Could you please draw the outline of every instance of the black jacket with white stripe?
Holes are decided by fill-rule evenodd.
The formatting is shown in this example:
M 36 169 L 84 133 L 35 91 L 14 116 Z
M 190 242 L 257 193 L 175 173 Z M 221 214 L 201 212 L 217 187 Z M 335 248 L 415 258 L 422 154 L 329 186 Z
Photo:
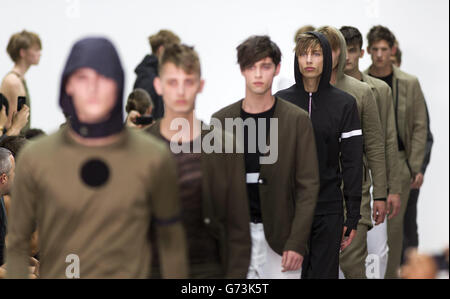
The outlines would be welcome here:
M 294 66 L 296 84 L 287 89 L 279 91 L 276 95 L 292 103 L 309 112 L 314 130 L 319 163 L 320 181 L 320 190 L 315 215 L 338 214 L 343 213 L 343 197 L 344 197 L 347 210 L 347 227 L 355 229 L 360 216 L 362 173 L 363 140 L 356 100 L 349 94 L 332 86 L 330 82 L 332 67 L 332 59 L 331 48 L 325 37 L 321 33 L 311 32 L 319 39 L 323 54 L 323 70 L 317 92 L 309 93 L 305 91 L 297 57 L 295 55 Z M 341 187 L 343 182 L 343 196 Z

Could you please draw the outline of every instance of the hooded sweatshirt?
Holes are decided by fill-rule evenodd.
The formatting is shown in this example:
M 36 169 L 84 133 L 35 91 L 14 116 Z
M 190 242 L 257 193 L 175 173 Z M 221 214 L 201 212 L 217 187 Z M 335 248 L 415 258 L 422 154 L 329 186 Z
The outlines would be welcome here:
M 96 138 L 105 137 L 119 133 L 123 128 L 123 98 L 124 74 L 119 57 L 114 47 L 110 41 L 104 38 L 97 38 L 93 37 L 83 39 L 74 44 L 68 58 L 62 75 L 60 91 L 60 105 L 64 113 L 69 116 L 71 128 L 81 136 L 85 138 Z M 102 122 L 96 123 L 82 123 L 78 118 L 73 102 L 72 97 L 66 93 L 66 84 L 70 76 L 77 70 L 85 67 L 93 69 L 100 74 L 115 81 L 117 85 L 117 93 L 114 107 L 112 109 L 108 118 Z
M 153 55 L 146 55 L 140 64 L 136 67 L 135 72 L 137 76 L 133 89 L 142 88 L 148 92 L 153 102 L 154 106 L 152 111 L 152 115 L 155 120 L 163 117 L 164 113 L 164 106 L 163 101 L 161 96 L 157 94 L 153 84 L 154 79 L 158 76 L 158 59 L 156 55 L 152 54 Z
M 311 93 L 306 92 L 303 83 L 302 75 L 300 71 L 297 56 L 294 57 L 295 84 L 287 89 L 279 91 L 276 95 L 300 107 L 309 113 L 314 130 L 319 162 L 320 182 L 319 196 L 315 212 L 316 215 L 337 214 L 343 214 L 343 203 L 341 187 L 341 183 L 344 183 L 343 191 L 347 209 L 347 215 L 346 226 L 355 229 L 360 216 L 362 176 L 362 164 L 363 144 L 361 128 L 356 102 L 352 96 L 332 86 L 330 82 L 332 67 L 332 59 L 331 48 L 325 36 L 316 32 L 309 32 L 319 39 L 323 54 L 323 70 L 317 92 Z
M 374 200 L 385 200 L 387 196 L 387 184 L 386 165 L 384 136 L 379 116 L 377 103 L 369 85 L 345 74 L 344 70 L 346 63 L 347 48 L 345 38 L 339 30 L 333 28 L 338 35 L 340 40 L 340 52 L 336 83 L 336 87 L 350 94 L 356 99 L 363 135 L 364 146 L 363 165 L 364 169 L 363 184 L 363 194 L 367 194 L 362 198 L 361 214 L 362 218 L 360 222 L 372 227 L 370 199 L 371 201 L 369 189 L 373 184 L 373 196 Z M 368 168 L 371 172 L 372 182 L 368 172 Z
M 164 277 L 181 278 L 187 277 L 186 249 L 185 238 L 180 216 L 176 169 L 171 153 L 163 143 L 136 130 L 124 128 L 112 144 L 97 146 L 86 146 L 76 141 L 69 133 L 69 126 L 64 126 L 57 132 L 27 144 L 22 150 L 17 160 L 15 182 L 12 189 L 12 203 L 8 230 L 7 275 L 12 278 L 27 278 L 28 270 L 31 234 L 37 228 L 39 234 L 40 278 L 64 278 L 76 276 L 83 278 L 146 278 L 150 276 L 151 256 L 150 227 L 156 227 Z M 89 125 L 85 130 L 77 120 L 72 103 L 62 87 L 61 106 L 72 116 L 74 129 L 84 131 L 91 138 L 93 134 L 103 136 L 122 128 L 121 111 L 123 74 L 118 57 L 111 43 L 103 38 L 88 38 L 75 43 L 63 73 L 63 86 L 69 75 L 78 68 L 86 66 L 93 68 L 105 76 L 116 80 L 118 87 L 117 101 L 108 120 L 103 123 Z

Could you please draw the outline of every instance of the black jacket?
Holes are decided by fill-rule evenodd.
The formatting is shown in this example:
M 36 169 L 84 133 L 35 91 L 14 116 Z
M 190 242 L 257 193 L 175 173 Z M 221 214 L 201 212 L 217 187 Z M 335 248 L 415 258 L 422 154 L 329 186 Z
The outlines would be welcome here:
M 148 92 L 153 102 L 154 106 L 152 113 L 152 115 L 155 120 L 163 117 L 164 113 L 164 106 L 163 101 L 161 96 L 157 94 L 153 84 L 154 79 L 158 76 L 158 58 L 154 54 L 150 55 L 146 55 L 140 64 L 136 67 L 135 72 L 137 76 L 133 89 L 142 88 Z
M 330 83 L 332 68 L 332 61 L 331 48 L 325 37 L 321 33 L 313 32 L 320 42 L 323 52 L 323 71 L 317 92 L 313 93 L 306 92 L 303 85 L 302 75 L 299 70 L 297 55 L 294 61 L 294 68 L 296 84 L 287 89 L 279 91 L 276 95 L 296 105 L 310 113 L 315 135 L 319 163 L 320 181 L 320 190 L 315 215 L 338 214 L 343 213 L 343 204 L 341 186 L 344 182 L 343 190 L 347 211 L 347 227 L 356 229 L 356 225 L 360 217 L 360 209 L 361 199 L 363 142 L 360 121 L 356 101 L 352 96 L 334 87 Z M 311 105 L 309 104 L 311 95 Z

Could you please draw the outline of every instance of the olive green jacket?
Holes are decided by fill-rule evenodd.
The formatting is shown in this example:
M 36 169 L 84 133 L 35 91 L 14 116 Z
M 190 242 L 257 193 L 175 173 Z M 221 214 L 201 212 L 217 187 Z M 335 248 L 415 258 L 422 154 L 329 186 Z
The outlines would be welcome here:
M 223 269 L 224 278 L 237 279 L 246 278 L 250 261 L 251 247 L 250 230 L 249 226 L 250 218 L 245 181 L 245 174 L 243 161 L 243 154 L 233 153 L 205 153 L 202 148 L 201 161 L 201 169 L 203 174 L 202 191 L 203 218 L 205 224 L 211 233 L 218 241 Z M 211 128 L 207 130 L 202 130 L 202 142 L 205 142 L 205 136 L 214 136 L 214 141 L 220 142 L 219 147 L 224 152 L 224 146 L 227 142 L 233 144 L 232 134 L 226 134 L 223 130 Z M 160 120 L 148 128 L 147 132 L 155 136 L 160 136 Z
M 278 98 L 273 117 L 278 120 L 278 132 L 276 126 L 270 125 L 270 136 L 277 136 L 279 153 L 276 162 L 272 164 L 261 164 L 260 173 L 261 182 L 259 186 L 261 209 L 265 235 L 267 242 L 274 251 L 281 255 L 284 251 L 291 250 L 305 255 L 318 196 L 320 181 L 315 139 L 312 125 L 307 113 L 300 108 L 288 102 Z M 225 119 L 233 119 L 240 118 L 243 99 L 215 113 L 212 120 L 218 119 L 224 128 Z M 272 141 L 268 136 L 268 145 Z M 244 165 L 244 157 L 242 156 L 242 165 Z
M 387 175 L 388 189 L 390 194 L 401 194 L 401 186 L 399 174 L 398 157 L 398 152 L 397 131 L 395 123 L 395 118 L 393 101 L 391 87 L 383 81 L 365 74 L 361 74 L 362 78 L 362 81 L 366 82 L 371 88 L 377 102 L 380 119 L 383 130 L 385 142 L 386 171 Z
M 402 71 L 393 65 L 393 85 L 392 92 L 394 100 L 394 107 L 397 123 L 397 129 L 400 139 L 403 143 L 405 150 L 412 178 L 420 172 L 425 154 L 425 150 L 427 137 L 427 116 L 424 96 L 417 78 Z M 369 68 L 363 73 L 369 74 Z

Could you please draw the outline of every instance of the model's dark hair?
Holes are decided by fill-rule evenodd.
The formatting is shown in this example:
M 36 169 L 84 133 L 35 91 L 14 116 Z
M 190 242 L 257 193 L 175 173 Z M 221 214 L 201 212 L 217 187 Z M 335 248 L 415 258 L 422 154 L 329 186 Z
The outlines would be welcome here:
M 397 48 L 394 56 L 399 67 L 401 65 L 402 61 L 402 52 L 398 46 L 397 47 Z
M 138 111 L 141 114 L 145 114 L 149 107 L 153 107 L 154 105 L 150 95 L 149 95 L 147 91 L 141 88 L 136 88 L 129 94 L 125 110 L 128 113 L 132 110 Z
M 362 50 L 363 42 L 363 38 L 360 32 L 357 28 L 349 26 L 344 26 L 340 28 L 340 30 L 344 37 L 346 42 L 347 46 L 354 45 L 358 45 L 360 50 L 361 48 Z
M 267 57 L 271 58 L 274 64 L 278 66 L 281 60 L 281 52 L 278 46 L 271 40 L 269 36 L 263 35 L 265 36 L 252 36 L 248 38 L 243 42 L 237 46 L 237 61 L 240 66 L 241 70 L 243 70 L 253 65 L 258 61 Z
M 396 40 L 395 36 L 388 28 L 381 25 L 377 25 L 377 26 L 372 27 L 367 35 L 368 45 L 371 48 L 372 44 L 381 40 L 385 40 L 391 48 L 394 46 Z

